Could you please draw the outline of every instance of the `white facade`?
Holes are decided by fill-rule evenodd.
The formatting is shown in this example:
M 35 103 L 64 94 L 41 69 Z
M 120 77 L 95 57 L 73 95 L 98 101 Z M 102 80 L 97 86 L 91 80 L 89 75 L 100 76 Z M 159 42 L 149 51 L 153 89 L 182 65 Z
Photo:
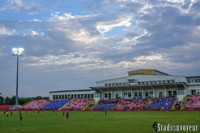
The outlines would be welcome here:
M 118 78 L 110 79 L 101 81 L 97 81 L 96 84 L 97 87 L 102 86 L 116 86 L 114 85 L 118 84 L 118 86 L 127 85 L 138 85 L 136 84 L 144 82 L 144 84 L 148 84 L 148 81 L 150 85 L 150 81 L 151 81 L 156 84 L 159 84 L 160 81 L 161 84 L 166 81 L 167 84 L 167 81 L 174 82 L 182 82 L 187 83 L 187 79 L 186 76 L 176 76 L 160 75 L 136 75 L 134 76 L 130 76 Z
M 71 90 L 57 91 L 53 91 L 49 92 L 49 98 L 50 100 L 54 100 L 59 99 L 59 100 L 64 99 L 81 99 L 83 98 L 90 99 L 94 98 L 94 94 L 97 93 L 93 90 L 88 89 L 84 90 Z
M 101 99 L 126 99 L 137 98 L 156 97 L 177 97 L 179 102 L 180 101 L 182 100 L 184 96 L 189 95 L 200 95 L 200 79 L 198 76 L 191 79 L 191 77 L 187 77 L 183 75 L 133 75 L 135 76 L 130 76 L 105 80 L 99 81 L 96 82 L 96 87 L 91 87 L 92 89 L 98 91 Z
M 94 98 L 96 103 L 97 102 L 102 99 L 128 99 L 137 98 L 158 97 L 177 97 L 178 101 L 182 101 L 183 97 L 187 96 L 188 95 L 200 95 L 200 76 L 186 77 L 188 76 L 178 75 L 167 75 L 161 74 L 163 75 L 136 75 L 124 77 L 109 79 L 107 80 L 97 81 L 95 87 L 89 87 L 92 89 L 78 90 L 71 90 L 57 91 L 53 91 L 49 92 L 49 98 L 50 100 L 59 99 L 73 99 L 90 98 Z

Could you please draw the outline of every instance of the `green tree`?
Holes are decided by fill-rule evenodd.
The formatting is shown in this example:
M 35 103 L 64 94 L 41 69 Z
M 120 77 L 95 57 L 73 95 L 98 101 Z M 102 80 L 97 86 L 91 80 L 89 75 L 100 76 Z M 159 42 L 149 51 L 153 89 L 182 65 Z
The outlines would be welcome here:
M 16 101 L 16 96 L 14 96 L 11 98 L 10 105 L 15 105 Z
M 6 105 L 10 105 L 11 101 L 11 98 L 7 97 L 5 99 L 5 103 Z
M 0 105 L 1 105 L 5 104 L 3 103 L 4 101 L 4 99 L 1 95 L 0 97 Z

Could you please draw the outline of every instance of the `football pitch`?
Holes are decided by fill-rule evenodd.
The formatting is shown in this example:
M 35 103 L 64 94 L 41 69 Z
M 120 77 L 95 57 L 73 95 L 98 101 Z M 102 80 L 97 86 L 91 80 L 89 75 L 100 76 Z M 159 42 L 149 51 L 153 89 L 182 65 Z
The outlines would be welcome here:
M 6 114 L 5 116 L 1 110 L 0 115 L 0 133 L 154 133 L 155 131 L 152 126 L 155 121 L 162 124 L 166 124 L 170 123 L 180 125 L 200 125 L 200 111 L 188 112 L 178 112 L 174 111 L 162 112 L 157 111 L 155 112 L 108 112 L 106 117 L 104 112 L 69 112 L 69 120 L 65 120 L 65 115 L 63 118 L 62 112 L 57 112 L 47 111 L 41 111 L 38 115 L 36 110 L 35 112 L 30 111 L 26 115 L 24 111 L 22 113 L 23 117 L 23 121 L 19 121 L 19 112 L 13 110 L 13 115 L 11 118 L 9 112 L 9 118 L 10 119 L 6 120 Z M 200 132 L 200 127 L 198 127 L 198 132 Z

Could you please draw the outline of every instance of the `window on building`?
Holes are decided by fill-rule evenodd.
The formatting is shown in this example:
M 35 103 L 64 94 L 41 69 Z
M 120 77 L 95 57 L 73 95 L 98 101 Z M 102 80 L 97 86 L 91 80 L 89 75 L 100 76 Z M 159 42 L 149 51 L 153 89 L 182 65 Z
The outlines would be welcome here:
M 108 93 L 109 97 L 110 100 L 111 98 L 111 93 Z
M 173 91 L 173 96 L 177 96 L 177 91 Z
M 131 92 L 128 92 L 128 96 L 130 99 L 131 95 Z
M 71 99 L 75 98 L 74 97 L 74 95 L 71 95 Z
M 87 96 L 88 95 L 84 94 L 84 98 L 87 98 Z
M 196 90 L 191 90 L 191 94 L 194 95 L 196 95 Z
M 64 99 L 64 95 L 62 95 L 62 99 Z
M 55 99 L 58 99 L 58 95 L 57 94 Z
M 170 83 L 170 80 L 167 80 L 167 83 Z
M 150 91 L 149 94 L 150 97 L 153 97 L 153 91 Z
M 154 84 L 157 84 L 157 81 L 154 81 Z
M 81 94 L 81 98 L 84 98 L 84 96 L 85 95 Z
M 184 95 L 184 91 L 185 90 L 182 89 L 178 90 L 178 95 Z
M 108 98 L 108 93 L 103 94 L 106 95 L 103 97 Z
M 149 97 L 149 93 L 147 92 L 145 92 L 145 97 Z
M 161 84 L 161 81 L 158 81 L 158 84 Z
M 91 98 L 94 98 L 94 94 L 91 94 Z
M 95 96 L 97 98 L 101 97 L 100 96 L 100 93 L 95 93 L 94 97 Z
M 59 95 L 59 99 L 61 99 L 61 95 Z
M 71 98 L 69 94 L 68 97 L 69 100 Z
M 159 92 L 159 97 L 163 97 L 162 92 Z
M 168 96 L 172 96 L 172 91 L 168 91 Z
M 65 99 L 67 99 L 67 95 L 65 95 Z
M 77 95 L 74 95 L 75 100 L 77 97 Z
M 134 92 L 134 96 L 137 97 L 138 97 L 138 93 L 136 92 Z
M 139 98 L 142 98 L 142 92 L 139 92 Z
M 88 94 L 88 98 L 90 98 L 90 94 Z
M 53 97 L 54 100 L 56 98 L 54 94 Z
M 124 98 L 127 98 L 128 97 L 128 93 L 126 92 L 124 92 Z

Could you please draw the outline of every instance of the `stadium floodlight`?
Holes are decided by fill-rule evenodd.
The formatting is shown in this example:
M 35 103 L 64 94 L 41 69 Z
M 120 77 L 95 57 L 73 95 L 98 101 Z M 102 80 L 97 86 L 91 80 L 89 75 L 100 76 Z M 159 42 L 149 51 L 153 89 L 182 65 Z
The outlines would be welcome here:
M 13 48 L 12 51 L 14 56 L 18 55 L 22 55 L 24 50 L 23 48 Z
M 16 105 L 18 105 L 18 61 L 19 63 L 18 59 L 19 61 L 19 56 L 22 56 L 24 51 L 24 49 L 22 48 L 14 48 L 12 49 L 13 55 L 13 56 L 17 56 L 17 68 L 16 81 Z

